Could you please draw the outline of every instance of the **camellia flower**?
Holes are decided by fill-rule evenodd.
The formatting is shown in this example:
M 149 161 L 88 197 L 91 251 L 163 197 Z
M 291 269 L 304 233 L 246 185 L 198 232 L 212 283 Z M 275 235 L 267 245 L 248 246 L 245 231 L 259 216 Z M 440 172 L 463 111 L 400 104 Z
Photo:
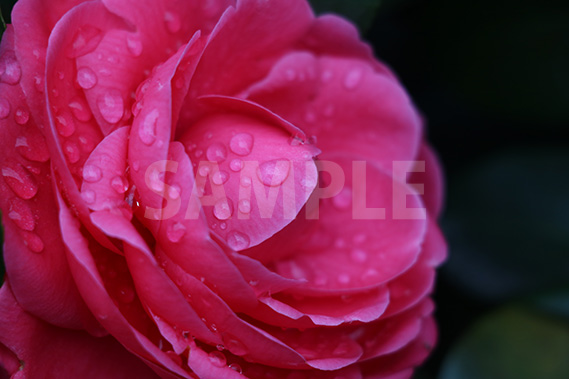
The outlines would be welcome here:
M 422 120 L 393 73 L 376 59 L 350 23 L 333 15 L 315 17 L 305 0 L 168 1 L 164 0 L 19 0 L 0 46 L 0 127 L 1 161 L 0 200 L 5 230 L 4 259 L 7 273 L 0 293 L 0 363 L 13 378 L 406 378 L 427 357 L 436 340 L 431 293 L 436 267 L 446 256 L 445 244 L 435 221 L 442 204 L 442 179 L 438 163 L 423 138 Z

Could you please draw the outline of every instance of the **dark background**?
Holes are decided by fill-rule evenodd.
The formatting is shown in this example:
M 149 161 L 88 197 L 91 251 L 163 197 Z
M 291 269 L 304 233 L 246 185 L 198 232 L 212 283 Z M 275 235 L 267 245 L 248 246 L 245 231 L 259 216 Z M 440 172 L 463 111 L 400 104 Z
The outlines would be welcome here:
M 345 15 L 359 25 L 363 37 L 372 44 L 378 57 L 393 67 L 428 121 L 428 138 L 439 154 L 447 176 L 447 205 L 441 221 L 450 245 L 450 258 L 440 271 L 435 297 L 440 335 L 439 344 L 430 359 L 416 374 L 416 378 L 465 379 L 569 379 L 569 1 L 485 0 L 472 1 L 449 0 L 312 0 L 317 12 L 332 11 Z M 10 6 L 2 1 L 2 12 L 7 20 Z

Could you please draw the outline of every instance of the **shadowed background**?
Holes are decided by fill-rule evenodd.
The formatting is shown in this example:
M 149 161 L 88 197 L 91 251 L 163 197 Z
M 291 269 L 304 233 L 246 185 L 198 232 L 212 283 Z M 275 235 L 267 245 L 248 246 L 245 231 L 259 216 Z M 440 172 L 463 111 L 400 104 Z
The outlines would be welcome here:
M 447 179 L 447 205 L 441 221 L 450 245 L 450 258 L 440 272 L 435 297 L 440 334 L 439 344 L 431 358 L 415 375 L 420 379 L 514 379 L 569 379 L 569 1 L 483 0 L 472 2 L 447 0 L 311 0 L 318 13 L 333 11 L 351 19 L 359 26 L 364 38 L 373 45 L 376 55 L 394 69 L 427 120 L 427 136 L 441 157 Z M 12 0 L 1 3 L 3 16 L 8 23 Z

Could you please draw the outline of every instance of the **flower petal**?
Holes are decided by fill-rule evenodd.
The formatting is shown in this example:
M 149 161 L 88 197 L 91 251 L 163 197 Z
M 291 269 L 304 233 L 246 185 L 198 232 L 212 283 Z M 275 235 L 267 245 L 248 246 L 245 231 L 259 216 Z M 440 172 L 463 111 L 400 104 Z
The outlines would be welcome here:
M 117 378 L 157 378 L 157 375 L 142 362 L 111 337 L 96 338 L 83 331 L 75 331 L 56 327 L 38 319 L 24 311 L 16 300 L 7 281 L 0 290 L 0 312 L 3 316 L 0 320 L 0 344 L 8 348 L 19 360 L 19 366 L 9 365 L 5 366 L 13 377 L 48 377 Z

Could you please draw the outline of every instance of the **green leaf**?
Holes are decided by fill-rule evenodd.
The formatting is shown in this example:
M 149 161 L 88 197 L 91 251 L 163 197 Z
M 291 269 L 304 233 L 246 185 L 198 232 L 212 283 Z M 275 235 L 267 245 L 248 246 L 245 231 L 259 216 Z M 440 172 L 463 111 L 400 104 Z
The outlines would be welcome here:
M 449 240 L 451 254 L 443 272 L 453 283 L 482 298 L 497 301 L 513 296 L 522 296 L 547 290 L 569 286 L 569 197 L 566 192 L 569 187 L 569 175 L 563 175 L 569 166 L 569 152 L 565 149 L 520 149 L 504 152 L 469 170 L 464 171 L 463 175 L 449 185 L 448 211 L 443 221 L 443 225 Z
M 484 318 L 472 328 L 446 356 L 438 379 L 569 379 L 569 326 L 516 308 L 506 308 Z
M 380 4 L 382 0 L 310 0 L 311 5 L 317 14 L 330 13 L 335 13 L 343 16 L 349 19 L 357 25 L 362 32 L 366 32 L 371 25 L 375 17 Z

